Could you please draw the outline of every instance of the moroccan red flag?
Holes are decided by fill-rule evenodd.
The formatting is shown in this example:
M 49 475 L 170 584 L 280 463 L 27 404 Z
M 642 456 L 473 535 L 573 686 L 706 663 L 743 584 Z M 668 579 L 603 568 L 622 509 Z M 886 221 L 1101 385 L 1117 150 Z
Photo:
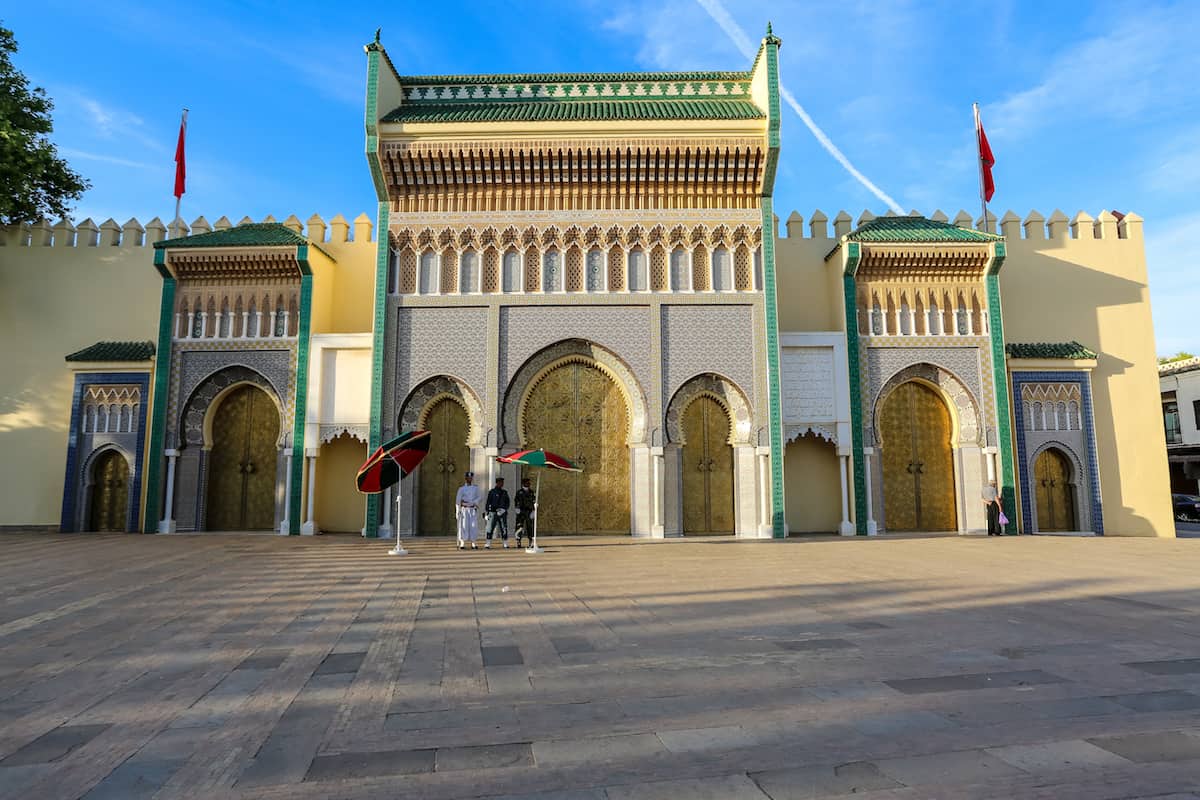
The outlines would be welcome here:
M 185 159 L 185 139 L 187 120 L 187 110 L 184 110 L 178 137 L 177 146 L 174 159 L 176 163 L 176 169 L 174 191 L 174 196 L 179 200 L 185 191 L 186 170 Z
M 993 196 L 995 187 L 992 172 L 995 160 L 981 122 L 978 123 L 978 136 L 983 189 L 985 202 L 990 201 Z

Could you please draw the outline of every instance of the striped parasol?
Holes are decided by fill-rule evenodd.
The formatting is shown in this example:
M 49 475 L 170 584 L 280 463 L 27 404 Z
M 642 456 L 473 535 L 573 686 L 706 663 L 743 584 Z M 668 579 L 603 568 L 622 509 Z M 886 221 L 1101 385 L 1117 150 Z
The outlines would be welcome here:
M 427 455 L 430 447 L 430 431 L 407 431 L 387 442 L 377 449 L 366 461 L 357 473 L 356 480 L 358 491 L 365 494 L 377 494 L 396 484 L 411 473 Z
M 505 456 L 497 456 L 497 462 L 572 472 L 582 472 L 583 470 L 568 459 L 557 454 L 539 448 L 522 451 Z M 541 553 L 545 551 L 537 545 L 536 531 L 540 524 L 535 522 L 533 543 L 525 552 L 530 553 Z M 537 511 L 540 501 L 540 474 L 539 472 L 535 495 L 533 515 L 536 521 Z

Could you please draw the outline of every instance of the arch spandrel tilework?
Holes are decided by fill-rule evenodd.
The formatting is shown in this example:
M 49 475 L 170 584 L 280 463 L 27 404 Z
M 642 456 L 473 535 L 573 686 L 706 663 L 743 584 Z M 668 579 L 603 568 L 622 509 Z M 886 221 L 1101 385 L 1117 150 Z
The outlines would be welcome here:
M 717 400 L 729 416 L 731 425 L 730 444 L 749 444 L 751 440 L 753 412 L 745 393 L 730 380 L 720 375 L 709 373 L 696 376 L 685 382 L 672 396 L 665 415 L 667 440 L 672 443 L 683 443 L 684 438 L 681 426 L 681 418 L 688 405 L 698 397 L 709 396 Z
M 870 434 L 867 440 L 878 443 L 879 416 L 883 398 L 892 390 L 901 384 L 914 379 L 923 380 L 939 388 L 952 405 L 954 414 L 958 421 L 958 439 L 960 444 L 977 444 L 984 447 L 984 430 L 977 401 L 958 377 L 944 368 L 926 362 L 909 366 L 892 375 L 873 397 L 871 405 Z
M 396 349 L 385 356 L 394 367 L 392 403 L 385 416 L 385 426 L 398 416 L 395 412 L 417 385 L 435 376 L 454 375 L 476 394 L 484 408 L 489 401 L 486 392 L 488 370 L 486 345 L 488 309 L 484 307 L 469 306 L 465 307 L 400 307 L 395 310 L 395 335 L 389 337 L 388 346 Z
M 398 427 L 395 432 L 419 429 L 422 424 L 422 416 L 434 401 L 443 397 L 449 397 L 462 405 L 467 414 L 470 427 L 467 445 L 472 446 L 481 446 L 488 443 L 483 442 L 484 426 L 484 413 L 482 404 L 474 391 L 462 381 L 449 375 L 439 375 L 424 381 L 417 385 L 404 399 L 398 415 Z
M 223 369 L 234 367 L 242 367 L 251 370 L 264 378 L 284 410 L 283 428 L 291 431 L 294 417 L 294 393 L 298 356 L 295 344 L 282 348 L 267 349 L 253 348 L 228 342 L 202 346 L 176 347 L 171 377 L 172 381 L 167 417 L 168 441 L 181 441 L 180 424 L 184 405 L 202 382 Z
M 729 305 L 717 306 L 664 306 L 662 312 L 662 335 L 664 396 L 671 397 L 684 382 L 701 373 L 711 372 L 724 375 L 745 393 L 753 409 L 756 399 L 755 361 L 757 344 L 755 339 L 754 312 L 752 305 Z M 719 335 L 723 331 L 741 335 Z
M 271 395 L 280 409 L 285 407 L 283 400 L 273 384 L 259 372 L 241 365 L 234 365 L 213 373 L 198 385 L 186 401 L 179 423 L 178 448 L 197 447 L 204 445 L 204 422 L 214 400 L 222 391 L 236 384 L 243 383 L 254 385 Z M 290 425 L 285 425 L 285 420 L 281 418 L 278 446 L 285 447 L 292 433 Z
M 989 369 L 985 369 L 981 361 L 990 357 L 979 346 L 947 347 L 905 347 L 867 346 L 860 351 L 860 367 L 863 376 L 864 408 L 874 409 L 885 384 L 895 375 L 905 368 L 920 364 L 929 364 L 939 367 L 959 380 L 969 393 L 978 412 L 980 431 L 990 437 L 993 433 L 995 414 L 995 408 Z M 866 417 L 863 422 L 865 428 L 873 430 L 875 420 Z

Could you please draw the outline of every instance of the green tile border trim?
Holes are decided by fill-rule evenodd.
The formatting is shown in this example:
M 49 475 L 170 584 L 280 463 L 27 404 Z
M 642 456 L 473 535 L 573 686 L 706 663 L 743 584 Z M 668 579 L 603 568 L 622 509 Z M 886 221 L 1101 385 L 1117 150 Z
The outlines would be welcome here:
M 844 307 L 846 328 L 848 373 L 851 425 L 851 439 L 853 463 L 853 483 L 856 535 L 868 535 L 868 522 L 866 488 L 866 469 L 863 438 L 862 386 L 861 381 L 859 336 L 856 297 L 856 281 L 855 274 L 861 260 L 861 244 L 849 241 L 846 246 L 843 279 Z
M 1014 471 L 1013 440 L 1010 411 L 1011 405 L 1004 340 L 999 276 L 999 272 L 1006 258 L 1006 246 L 1004 242 L 996 242 L 993 246 L 993 256 L 985 278 L 988 302 L 993 375 L 998 431 L 998 447 L 1000 464 L 998 485 L 1003 493 L 1002 505 L 1014 535 L 1018 532 L 1020 517 L 1017 512 L 1016 501 L 1016 485 Z
M 780 143 L 780 113 L 777 52 L 779 42 L 769 39 L 765 44 L 768 91 L 768 151 L 761 198 L 763 267 L 763 281 L 766 333 L 768 390 L 772 513 L 771 524 L 773 538 L 785 538 L 786 530 L 782 425 L 782 410 L 775 259 L 775 227 L 772 194 Z
M 174 318 L 174 302 L 176 282 L 165 269 L 165 251 L 155 250 L 153 262 L 163 279 L 158 336 L 157 355 L 154 367 L 154 377 L 153 408 L 148 449 L 143 455 L 146 459 L 145 501 L 141 528 L 146 533 L 157 533 L 161 496 L 164 487 L 159 485 L 163 458 L 163 443 L 165 432 L 168 386 L 172 357 L 171 341 Z
M 304 449 L 307 403 L 308 368 L 311 345 L 312 272 L 308 260 L 308 245 L 302 245 L 297 248 L 297 261 L 301 270 L 300 318 L 298 330 L 297 361 L 294 402 L 294 411 L 291 471 L 291 492 L 287 500 L 288 504 L 289 535 L 298 535 L 300 531 L 303 500 L 303 483 L 306 461 Z
M 383 368 L 386 320 L 386 280 L 390 239 L 388 194 L 378 153 L 377 102 L 381 49 L 378 45 L 368 45 L 366 49 L 368 61 L 365 118 L 366 141 L 365 153 L 370 169 L 378 203 L 376 234 L 376 260 L 372 347 L 371 391 L 368 442 L 368 452 L 372 452 L 382 444 L 382 416 Z M 378 538 L 381 495 L 372 494 L 367 496 L 363 535 L 370 538 Z

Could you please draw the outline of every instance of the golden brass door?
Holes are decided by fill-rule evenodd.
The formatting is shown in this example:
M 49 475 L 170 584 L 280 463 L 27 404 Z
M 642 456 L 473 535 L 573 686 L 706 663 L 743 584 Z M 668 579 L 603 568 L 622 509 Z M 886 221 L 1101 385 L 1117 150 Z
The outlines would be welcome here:
M 732 533 L 734 526 L 733 503 L 733 449 L 728 443 L 730 428 L 727 414 L 717 401 L 710 397 L 701 396 L 686 407 L 681 421 L 684 439 L 682 451 L 683 496 L 682 498 L 684 534 L 713 533 Z
M 118 452 L 110 450 L 99 456 L 94 466 L 91 494 L 89 529 L 95 531 L 126 531 L 128 500 L 128 465 L 125 458 Z
M 208 531 L 273 529 L 275 520 L 279 425 L 279 411 L 266 393 L 254 386 L 247 385 L 235 389 L 223 399 L 214 416 L 212 425 L 213 447 L 209 455 L 206 524 Z
M 1038 527 L 1038 531 L 1076 531 L 1073 496 L 1070 484 L 1070 466 L 1062 453 L 1055 448 L 1047 448 L 1035 460 L 1034 472 Z
M 918 382 L 909 382 L 899 386 L 886 397 L 880 418 L 885 513 L 888 530 L 949 531 L 957 529 L 951 441 L 952 425 L 949 410 L 935 391 Z
M 431 431 L 429 454 L 419 467 L 419 525 L 417 533 L 422 535 L 441 536 L 457 535 L 454 501 L 458 488 L 463 482 L 463 474 L 470 469 L 470 453 L 466 443 L 469 433 L 469 422 L 464 408 L 454 399 L 444 398 L 435 403 L 426 416 L 425 429 Z M 486 493 L 488 487 L 480 485 Z
M 539 533 L 630 533 L 629 454 L 627 444 L 627 411 L 624 399 L 615 383 L 599 368 L 584 363 L 569 363 L 554 369 L 534 386 L 525 408 L 525 448 L 543 448 L 573 460 L 584 470 L 580 473 L 568 473 L 549 470 L 542 470 L 539 504 Z M 538 476 L 528 469 L 525 475 L 536 481 Z

